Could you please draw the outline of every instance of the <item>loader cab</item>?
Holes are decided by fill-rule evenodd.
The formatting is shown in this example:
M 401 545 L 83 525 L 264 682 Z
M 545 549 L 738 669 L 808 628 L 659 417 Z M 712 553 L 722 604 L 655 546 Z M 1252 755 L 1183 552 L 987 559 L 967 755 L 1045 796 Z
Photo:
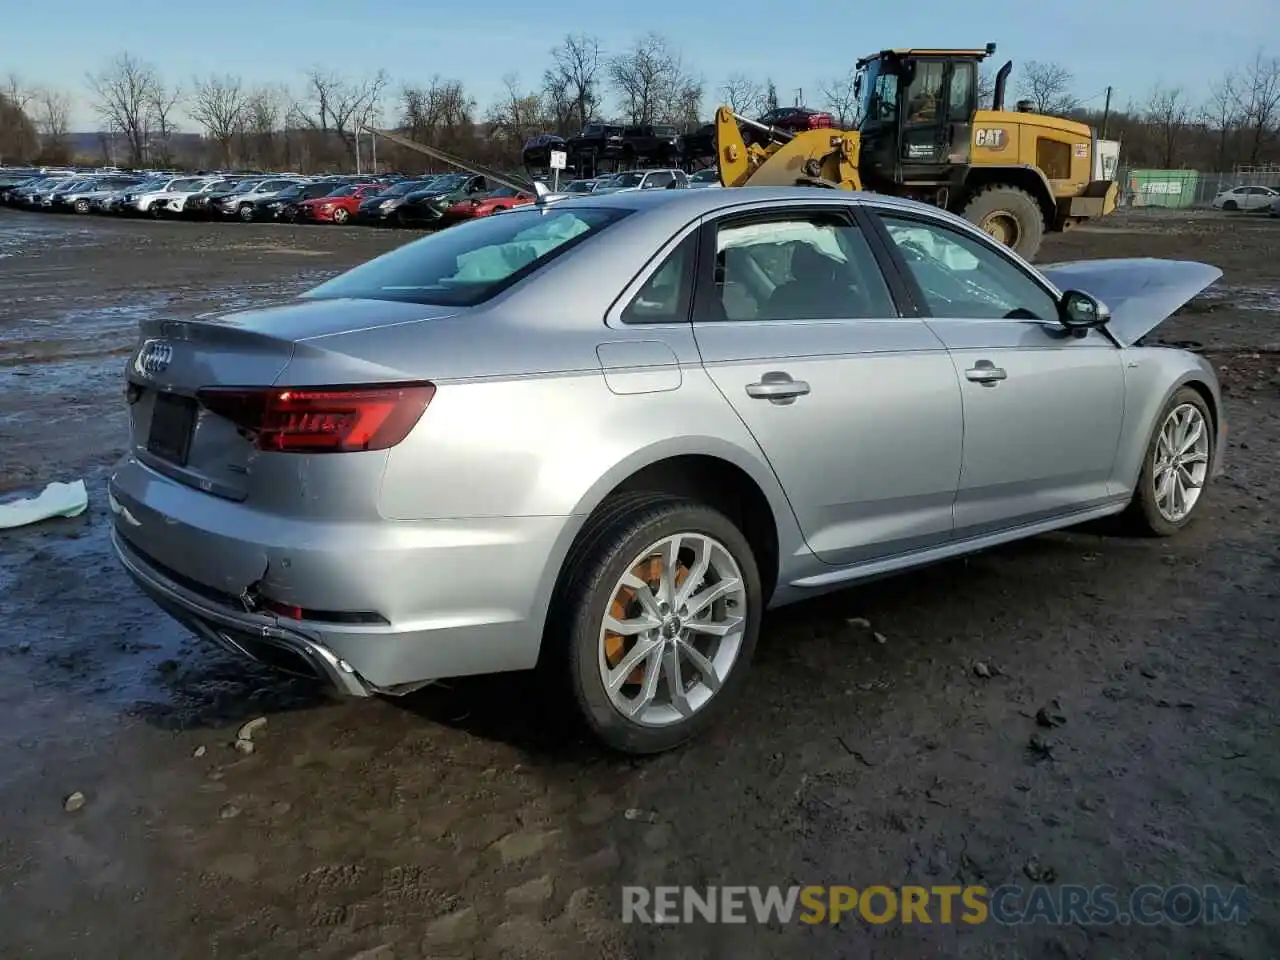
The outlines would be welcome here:
M 996 51 L 993 43 L 983 49 L 961 50 L 916 49 L 884 50 L 858 61 L 857 89 L 861 107 L 859 172 L 872 190 L 885 183 L 915 185 L 924 190 L 943 189 L 962 184 L 968 159 L 972 119 L 977 103 L 978 68 L 981 61 Z

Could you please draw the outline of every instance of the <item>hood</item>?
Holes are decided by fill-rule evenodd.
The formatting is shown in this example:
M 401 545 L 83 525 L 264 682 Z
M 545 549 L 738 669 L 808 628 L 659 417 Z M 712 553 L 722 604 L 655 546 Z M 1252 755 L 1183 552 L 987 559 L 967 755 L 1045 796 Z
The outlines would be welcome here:
M 1073 289 L 1091 294 L 1107 306 L 1112 315 L 1106 329 L 1126 346 L 1132 345 L 1171 316 L 1180 308 L 1222 276 L 1221 268 L 1199 262 L 1144 258 L 1127 258 L 1050 264 L 1041 266 L 1040 271 L 1063 292 Z

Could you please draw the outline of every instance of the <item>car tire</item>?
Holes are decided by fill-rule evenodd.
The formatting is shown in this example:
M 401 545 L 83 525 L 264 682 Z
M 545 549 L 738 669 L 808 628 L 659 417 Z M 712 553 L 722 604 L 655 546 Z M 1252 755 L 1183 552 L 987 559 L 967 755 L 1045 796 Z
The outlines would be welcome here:
M 553 670 L 550 687 L 565 692 L 590 732 L 606 746 L 626 754 L 647 755 L 669 750 L 697 736 L 728 710 L 747 673 L 758 637 L 763 608 L 762 586 L 755 557 L 745 536 L 727 516 L 704 504 L 660 494 L 637 493 L 615 498 L 599 511 L 580 536 L 553 603 L 540 668 Z M 704 556 L 709 561 L 700 582 L 735 584 L 710 608 L 723 624 L 741 617 L 740 627 L 721 638 L 682 625 L 679 606 L 658 607 L 672 598 L 665 587 L 645 594 L 650 605 L 664 614 L 663 625 L 641 635 L 627 648 L 628 638 L 605 630 L 605 619 L 643 610 L 639 592 L 621 581 L 644 564 L 653 576 L 653 550 L 673 542 L 684 543 L 677 550 L 678 569 L 686 572 Z M 605 671 L 626 669 L 625 680 L 614 695 L 606 686 Z M 651 653 L 631 669 L 623 666 L 627 658 L 638 654 L 642 642 Z M 648 702 L 635 719 L 622 712 L 625 706 Z M 673 664 L 683 695 L 671 697 Z M 637 675 L 658 677 L 649 684 L 635 681 Z M 712 683 L 692 658 L 711 670 Z M 678 590 L 688 582 L 677 580 L 677 601 L 683 599 Z M 686 607 L 686 619 L 699 612 Z
M 1223 210 L 1233 212 L 1238 211 L 1239 207 L 1238 203 L 1234 200 L 1226 200 L 1223 205 Z
M 1140 535 L 1162 537 L 1172 536 L 1188 525 L 1196 515 L 1211 479 L 1214 456 L 1214 421 L 1207 403 L 1199 392 L 1184 386 L 1168 401 L 1157 419 L 1144 454 L 1143 464 L 1133 498 L 1122 518 L 1129 531 Z M 1170 429 L 1176 429 L 1175 418 L 1179 414 L 1198 424 L 1202 433 L 1192 432 L 1193 441 L 1190 449 L 1174 455 L 1183 458 L 1172 467 L 1167 466 Z M 1194 483 L 1195 496 L 1189 507 L 1183 501 L 1184 513 L 1170 507 L 1176 507 L 1175 492 L 1185 486 L 1165 487 L 1174 478 Z
M 342 225 L 346 224 L 349 218 L 349 214 L 346 209 L 339 207 L 333 211 L 333 222 L 337 225 Z
M 242 203 L 237 211 L 237 217 L 243 222 L 251 222 L 255 219 L 253 207 L 250 203 Z
M 1039 250 L 1043 238 L 1045 226 L 1043 213 L 1037 200 L 1023 189 L 1007 186 L 992 186 L 978 191 L 968 200 L 962 213 L 963 217 L 1007 245 L 1026 260 L 1031 261 Z
M 148 206 L 147 211 L 148 215 L 154 219 L 160 219 L 163 214 L 163 204 L 159 201 L 154 201 Z
M 83 215 L 89 213 L 90 209 L 90 204 L 88 200 L 83 199 L 79 199 L 74 202 L 73 209 L 75 213 Z

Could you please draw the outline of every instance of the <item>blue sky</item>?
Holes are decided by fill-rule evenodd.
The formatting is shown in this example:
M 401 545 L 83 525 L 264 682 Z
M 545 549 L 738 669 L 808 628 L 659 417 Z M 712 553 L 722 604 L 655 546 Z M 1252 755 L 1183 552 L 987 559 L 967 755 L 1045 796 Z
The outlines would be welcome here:
M 837 3 L 792 22 L 790 11 L 802 8 L 776 0 L 739 0 L 737 4 L 637 2 L 489 0 L 481 4 L 426 4 L 395 0 L 363 5 L 346 0 L 223 0 L 217 4 L 146 0 L 105 8 L 98 0 L 43 0 L 6 11 L 0 42 L 0 77 L 13 70 L 28 83 L 58 85 L 78 97 L 72 127 L 83 130 L 97 126 L 84 93 L 83 76 L 117 51 L 128 50 L 149 60 L 172 82 L 212 72 L 238 73 L 247 82 L 298 83 L 307 67 L 322 63 L 358 76 L 384 67 L 397 81 L 426 82 L 435 74 L 463 81 L 483 109 L 500 90 L 502 74 L 515 71 L 528 85 L 539 80 L 550 51 L 567 32 L 596 34 L 610 51 L 622 50 L 637 36 L 653 29 L 669 37 L 706 82 L 705 114 L 717 103 L 716 87 L 733 71 L 774 80 L 784 103 L 802 88 L 806 102 L 817 103 L 820 79 L 843 73 L 857 56 L 882 47 L 999 43 L 999 60 L 1015 59 L 1013 82 L 1016 91 L 1018 61 L 1057 60 L 1075 71 L 1078 95 L 1101 106 L 1101 91 L 1113 84 L 1117 106 L 1142 98 L 1156 81 L 1200 91 L 1227 68 L 1248 61 L 1261 44 L 1271 56 L 1280 54 L 1280 0 L 1077 0 L 1040 6 L 1028 0 L 971 0 L 961 16 L 958 3 Z

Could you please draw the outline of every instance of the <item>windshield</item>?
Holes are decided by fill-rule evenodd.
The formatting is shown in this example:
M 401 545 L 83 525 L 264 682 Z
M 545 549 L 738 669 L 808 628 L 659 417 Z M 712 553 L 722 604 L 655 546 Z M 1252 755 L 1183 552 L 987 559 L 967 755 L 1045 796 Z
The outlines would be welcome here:
M 336 197 L 351 196 L 357 193 L 360 188 L 355 185 L 344 185 L 336 188 L 325 194 L 326 197 Z
M 418 240 L 357 267 L 302 295 L 315 300 L 345 298 L 395 300 L 437 305 L 470 306 L 491 297 L 627 214 L 625 210 L 596 208 L 575 210 L 518 210 L 498 217 L 482 218 Z
M 606 185 L 610 187 L 618 187 L 622 188 L 638 186 L 642 183 L 643 175 L 639 173 L 624 173 L 616 176 L 610 181 Z
M 587 180 L 571 181 L 563 187 L 565 193 L 588 193 L 592 192 L 592 182 Z
M 717 170 L 713 168 L 710 168 L 699 171 L 690 177 L 690 181 L 700 183 L 718 181 L 719 175 Z
M 876 124 L 895 123 L 896 119 L 898 98 L 898 78 L 896 73 L 883 70 L 884 62 L 880 60 L 872 60 L 866 67 L 862 77 L 861 104 L 862 116 L 865 122 Z
M 262 181 L 250 180 L 232 184 L 228 189 L 229 192 L 238 193 L 246 193 L 252 191 Z
M 461 175 L 446 175 L 429 183 L 424 187 L 433 191 L 446 192 L 456 190 L 465 185 L 467 178 Z
M 428 181 L 414 180 L 400 182 L 394 185 L 382 192 L 381 198 L 401 196 L 423 188 L 428 185 Z

